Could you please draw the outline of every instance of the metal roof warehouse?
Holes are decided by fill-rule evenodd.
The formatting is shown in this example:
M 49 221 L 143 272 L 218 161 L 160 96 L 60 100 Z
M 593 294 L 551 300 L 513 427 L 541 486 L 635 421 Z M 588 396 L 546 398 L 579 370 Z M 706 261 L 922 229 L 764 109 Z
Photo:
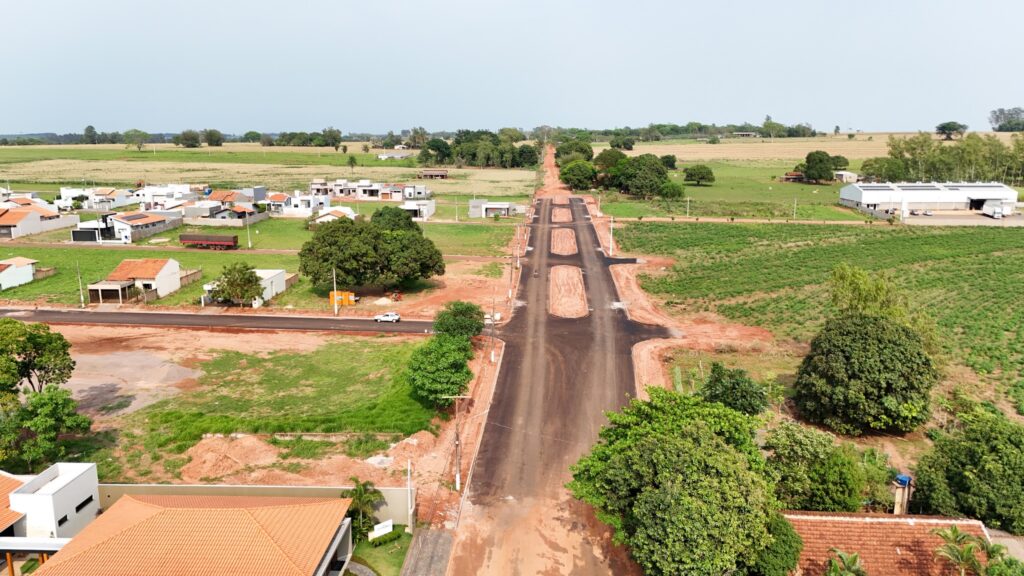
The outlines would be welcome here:
M 981 210 L 986 201 L 996 201 L 1001 203 L 1015 205 L 1018 198 L 1018 192 L 1012 188 L 996 182 L 988 183 L 856 183 L 845 186 L 840 190 L 840 203 L 857 209 L 880 210 L 896 209 L 901 210 L 919 209 L 940 210 Z

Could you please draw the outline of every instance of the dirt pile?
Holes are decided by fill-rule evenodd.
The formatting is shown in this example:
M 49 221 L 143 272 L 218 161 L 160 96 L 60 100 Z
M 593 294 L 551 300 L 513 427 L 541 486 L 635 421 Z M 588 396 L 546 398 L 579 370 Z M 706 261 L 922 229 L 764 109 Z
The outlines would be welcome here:
M 579 318 L 587 316 L 589 310 L 581 268 L 574 266 L 559 265 L 551 267 L 549 274 L 549 313 L 563 318 Z
M 556 228 L 551 231 L 551 246 L 550 250 L 552 254 L 567 256 L 573 255 L 577 253 L 577 247 L 575 231 L 568 228 Z
M 278 458 L 278 449 L 256 436 L 240 435 L 231 436 L 213 436 L 205 438 L 191 448 L 185 454 L 191 459 L 181 470 L 182 481 L 186 483 L 202 483 L 232 475 L 248 467 L 273 464 Z

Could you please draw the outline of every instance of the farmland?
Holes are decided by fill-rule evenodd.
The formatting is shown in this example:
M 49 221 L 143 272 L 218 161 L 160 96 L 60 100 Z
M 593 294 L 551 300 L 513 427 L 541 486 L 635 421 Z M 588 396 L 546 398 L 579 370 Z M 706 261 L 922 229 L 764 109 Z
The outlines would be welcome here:
M 863 216 L 837 205 L 840 184 L 816 185 L 797 183 L 782 183 L 776 180 L 792 168 L 794 164 L 777 161 L 749 161 L 745 162 L 709 162 L 717 181 L 711 185 L 696 186 L 691 184 L 686 186 L 685 194 L 689 199 L 689 216 L 694 217 L 735 217 L 789 219 L 793 217 L 794 201 L 797 209 L 796 218 L 802 220 L 864 220 Z M 687 215 L 687 201 L 666 202 L 637 200 L 618 193 L 605 193 L 602 199 L 602 211 L 613 216 L 626 218 L 680 216 Z M 671 180 L 683 183 L 685 165 L 680 165 L 680 169 L 670 172 Z
M 826 281 L 832 268 L 842 261 L 874 271 L 890 271 L 896 283 L 909 291 L 912 306 L 927 312 L 938 324 L 950 361 L 970 367 L 977 374 L 1010 384 L 1024 376 L 1024 307 L 1018 303 L 1017 291 L 1024 280 L 1024 234 L 1012 229 L 984 228 L 909 228 L 880 225 L 859 227 L 731 224 L 694 224 L 636 223 L 618 233 L 624 251 L 675 256 L 677 263 L 667 274 L 642 278 L 643 287 L 663 300 L 676 313 L 712 311 L 739 322 L 767 327 L 781 337 L 805 343 L 822 323 L 827 307 Z

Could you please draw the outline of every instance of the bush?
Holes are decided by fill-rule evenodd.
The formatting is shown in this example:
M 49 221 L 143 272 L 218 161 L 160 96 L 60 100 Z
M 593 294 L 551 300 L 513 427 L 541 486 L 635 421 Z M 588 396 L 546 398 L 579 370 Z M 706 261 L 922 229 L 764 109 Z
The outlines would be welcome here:
M 379 547 L 386 544 L 399 540 L 402 536 L 403 532 L 400 530 L 396 529 L 389 533 L 374 539 L 369 542 L 374 547 Z
M 949 516 L 966 516 L 983 520 L 986 525 L 1018 534 L 1024 533 L 1024 426 L 1013 422 L 1001 413 L 977 409 L 961 416 L 963 427 L 949 434 L 937 435 L 933 449 L 921 458 L 916 469 L 916 490 L 913 497 L 916 511 Z
M 467 337 L 439 333 L 413 352 L 406 374 L 412 388 L 414 397 L 437 408 L 449 407 L 455 401 L 449 397 L 463 394 L 473 375 L 467 365 L 467 361 L 472 358 L 472 345 Z
M 812 340 L 810 352 L 803 360 L 795 384 L 795 401 L 803 417 L 813 422 L 821 423 L 841 433 L 858 435 L 867 430 L 908 432 L 929 418 L 929 393 L 938 379 L 938 373 L 918 333 L 906 325 L 882 317 L 862 314 L 846 314 L 827 321 L 819 334 Z
M 748 576 L 787 576 L 796 568 L 803 545 L 803 541 L 787 519 L 780 514 L 774 513 L 769 520 L 768 529 L 773 541 L 760 552 L 755 562 L 749 567 L 747 572 Z
M 569 140 L 557 146 L 556 151 L 556 159 L 561 167 L 566 165 L 565 158 L 572 155 L 577 154 L 581 155 L 584 160 L 589 161 L 593 159 L 593 149 L 589 143 L 579 140 Z
M 693 182 L 699 186 L 706 183 L 715 183 L 715 176 L 711 168 L 706 165 L 701 164 L 697 164 L 684 169 L 684 180 L 688 182 Z
M 561 170 L 560 178 L 562 182 L 574 190 L 584 190 L 592 187 L 596 176 L 596 171 L 590 162 L 581 159 L 570 162 Z
M 461 336 L 468 339 L 480 334 L 484 328 L 484 313 L 480 306 L 473 303 L 461 301 L 454 301 L 446 304 L 444 308 L 435 315 L 434 326 L 435 332 L 456 336 Z
M 663 155 L 659 157 L 660 160 L 667 170 L 675 170 L 676 168 L 677 159 L 675 155 L 669 154 L 667 155 Z
M 751 379 L 745 370 L 739 369 L 729 369 L 717 362 L 713 362 L 709 376 L 699 391 L 701 397 L 707 402 L 718 402 L 730 408 L 749 415 L 755 415 L 761 413 L 769 404 L 767 391 L 765 387 Z

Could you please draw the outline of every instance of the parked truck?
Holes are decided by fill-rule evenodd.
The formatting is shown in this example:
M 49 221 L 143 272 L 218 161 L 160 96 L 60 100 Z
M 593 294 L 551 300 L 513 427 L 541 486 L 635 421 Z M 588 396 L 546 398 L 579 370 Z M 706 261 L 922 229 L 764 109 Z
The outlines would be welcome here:
M 982 210 L 983 214 L 995 219 L 1000 219 L 1007 215 L 1007 212 L 1002 202 L 996 201 L 986 201 L 983 206 Z
M 238 239 L 237 235 L 190 234 L 179 234 L 179 241 L 182 245 L 200 248 L 224 250 L 225 249 L 234 249 L 238 247 Z

